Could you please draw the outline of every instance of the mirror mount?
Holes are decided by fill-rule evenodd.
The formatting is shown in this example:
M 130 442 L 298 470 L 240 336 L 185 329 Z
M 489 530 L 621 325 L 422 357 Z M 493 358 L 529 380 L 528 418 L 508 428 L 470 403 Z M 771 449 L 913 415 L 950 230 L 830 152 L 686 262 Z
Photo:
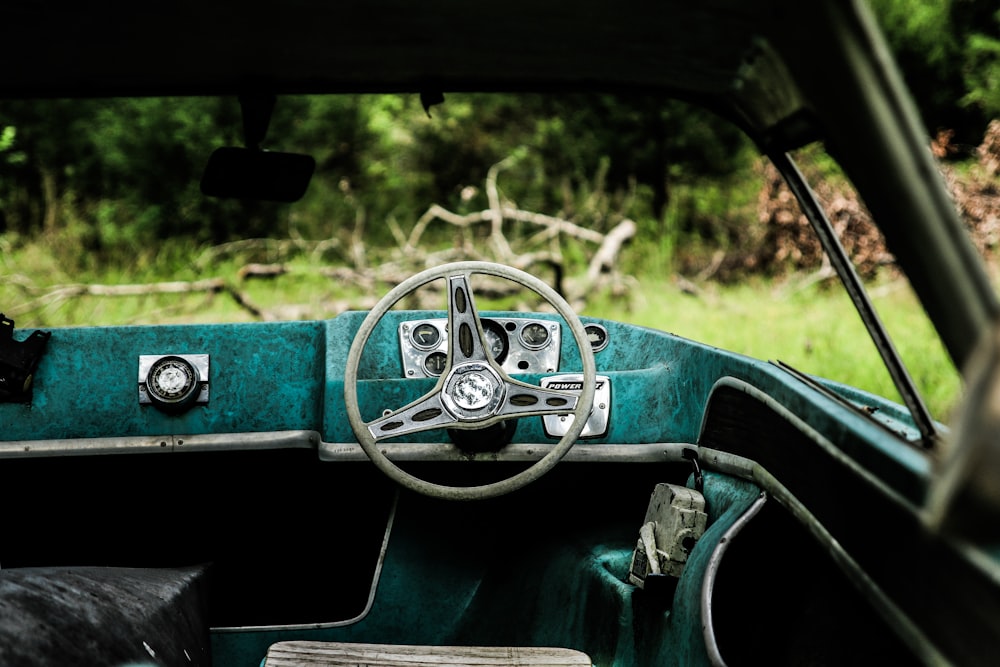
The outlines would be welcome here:
M 260 150 L 266 135 L 276 102 L 276 95 L 268 93 L 249 93 L 239 95 L 238 99 L 240 104 L 243 122 L 244 136 L 244 147 L 253 150 Z

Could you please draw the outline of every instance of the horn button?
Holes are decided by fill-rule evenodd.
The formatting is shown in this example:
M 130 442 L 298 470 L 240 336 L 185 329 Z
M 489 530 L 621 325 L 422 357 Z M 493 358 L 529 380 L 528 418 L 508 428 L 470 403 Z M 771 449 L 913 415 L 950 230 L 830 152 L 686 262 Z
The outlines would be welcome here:
M 498 373 L 487 364 L 478 362 L 469 362 L 455 367 L 446 379 L 441 399 L 446 409 L 460 421 L 478 421 L 494 415 L 504 400 L 505 392 L 505 385 Z

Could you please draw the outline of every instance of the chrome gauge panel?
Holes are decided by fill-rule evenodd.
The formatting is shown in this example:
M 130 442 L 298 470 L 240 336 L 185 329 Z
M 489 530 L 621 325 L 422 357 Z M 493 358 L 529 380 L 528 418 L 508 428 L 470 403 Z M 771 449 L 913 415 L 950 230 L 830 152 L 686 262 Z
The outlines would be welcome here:
M 561 326 L 559 322 L 530 318 L 485 318 L 481 318 L 488 351 L 507 374 L 556 372 L 559 367 L 561 340 Z M 440 376 L 445 366 L 448 343 L 446 318 L 407 320 L 399 325 L 398 332 L 404 375 L 411 378 Z
M 592 409 L 580 438 L 593 438 L 606 436 L 609 427 L 611 403 L 611 382 L 608 376 L 597 375 L 594 401 Z M 540 384 L 543 388 L 574 392 L 578 394 L 582 388 L 583 374 L 568 374 L 543 378 Z M 546 435 L 551 438 L 560 438 L 567 432 L 574 419 L 574 415 L 544 415 L 543 420 L 543 425 Z

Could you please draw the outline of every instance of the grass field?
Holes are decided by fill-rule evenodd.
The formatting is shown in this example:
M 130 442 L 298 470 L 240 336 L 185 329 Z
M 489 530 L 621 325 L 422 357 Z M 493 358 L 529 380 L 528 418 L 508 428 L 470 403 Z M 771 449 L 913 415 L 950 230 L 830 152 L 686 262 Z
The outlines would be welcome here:
M 804 285 L 804 278 L 793 276 L 781 282 L 755 281 L 733 286 L 704 285 L 696 297 L 680 290 L 668 279 L 642 278 L 629 307 L 619 300 L 596 305 L 587 313 L 633 322 L 762 359 L 783 361 L 802 371 L 836 380 L 899 401 L 899 396 L 857 312 L 838 283 Z M 946 421 L 961 391 L 960 378 L 918 302 L 902 280 L 870 286 L 874 303 L 915 383 L 935 417 Z
M 237 277 L 244 260 L 230 259 L 207 262 L 194 250 L 175 250 L 176 256 L 137 262 L 125 269 L 88 271 L 74 277 L 43 245 L 31 244 L 5 250 L 0 268 L 0 310 L 15 320 L 18 329 L 67 326 L 250 321 L 257 319 L 251 308 L 258 308 L 279 319 L 306 319 L 330 317 L 347 308 L 367 308 L 388 289 L 390 285 L 356 286 L 323 276 L 302 258 L 289 263 L 290 272 L 272 279 L 240 281 Z M 708 282 L 699 285 L 695 296 L 682 288 L 676 276 L 637 276 L 625 297 L 598 294 L 589 300 L 583 314 L 625 321 L 666 331 L 762 359 L 781 360 L 805 372 L 826 377 L 897 400 L 898 395 L 856 312 L 839 284 L 830 281 L 818 283 L 797 275 L 778 281 L 753 280 L 731 287 Z M 946 421 L 960 391 L 960 380 L 920 307 L 901 279 L 871 285 L 875 304 L 907 366 L 935 417 Z M 121 296 L 84 294 L 83 284 L 115 286 L 173 281 L 194 281 L 223 276 L 248 302 L 241 305 L 225 290 Z

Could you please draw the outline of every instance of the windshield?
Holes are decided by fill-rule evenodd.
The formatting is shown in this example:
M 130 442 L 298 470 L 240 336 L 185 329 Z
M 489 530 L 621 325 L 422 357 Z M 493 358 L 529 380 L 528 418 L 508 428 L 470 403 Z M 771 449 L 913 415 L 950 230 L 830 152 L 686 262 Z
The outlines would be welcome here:
M 731 124 L 683 104 L 650 95 L 423 95 L 282 96 L 256 139 L 248 134 L 237 98 L 156 98 L 9 102 L 0 111 L 0 243 L 4 249 L 0 310 L 24 327 L 323 319 L 371 307 L 379 295 L 417 269 L 451 260 L 485 258 L 532 271 L 558 289 L 583 314 L 648 326 L 763 359 L 780 360 L 799 370 L 899 400 L 899 395 L 790 191 L 772 165 Z M 831 159 L 814 145 L 795 156 L 824 205 L 935 417 L 946 418 L 960 390 L 957 375 L 865 209 Z M 214 149 L 250 145 L 277 154 L 310 155 L 316 164 L 303 198 L 291 203 L 205 196 L 203 174 Z M 536 308 L 498 295 L 493 308 Z

